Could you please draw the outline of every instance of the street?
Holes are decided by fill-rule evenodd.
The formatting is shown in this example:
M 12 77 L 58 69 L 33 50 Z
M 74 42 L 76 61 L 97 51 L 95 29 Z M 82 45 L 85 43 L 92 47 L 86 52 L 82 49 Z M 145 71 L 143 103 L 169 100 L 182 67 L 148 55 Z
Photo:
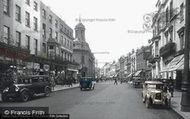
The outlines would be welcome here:
M 54 92 L 51 95 L 51 97 L 41 97 L 24 103 L 16 102 L 12 102 L 0 103 L 0 107 L 5 106 L 19 106 L 17 107 L 28 106 L 36 107 L 40 106 L 43 107 L 47 107 L 48 105 L 50 113 L 55 114 L 70 114 L 70 118 L 73 119 L 179 119 L 175 113 L 171 110 L 164 109 L 163 107 L 154 107 L 150 109 L 146 108 L 142 101 L 141 93 L 141 89 L 136 89 L 134 88 L 130 85 L 125 83 L 116 85 L 113 84 L 113 82 L 104 82 L 102 83 L 97 83 L 95 89 L 96 90 L 88 91 L 82 91 L 78 88 L 71 89 Z

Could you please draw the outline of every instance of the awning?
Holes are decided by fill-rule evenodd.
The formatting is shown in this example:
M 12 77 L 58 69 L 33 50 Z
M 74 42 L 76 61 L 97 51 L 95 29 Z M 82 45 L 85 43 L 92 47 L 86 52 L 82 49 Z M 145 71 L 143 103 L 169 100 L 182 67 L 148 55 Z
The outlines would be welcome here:
M 134 75 L 135 76 L 139 76 L 139 74 L 143 71 L 141 70 L 137 71 Z
M 127 78 L 132 76 L 133 73 L 132 73 L 128 75 Z
M 169 63 L 167 69 L 168 67 L 168 71 L 174 71 L 178 69 L 183 63 L 184 55 L 180 55 L 176 57 Z
M 183 58 L 180 64 L 182 64 L 176 69 L 179 70 L 184 70 L 184 58 Z M 189 65 L 189 70 L 190 68 L 190 64 Z M 190 62 L 190 60 L 188 61 Z
M 78 72 L 78 70 L 74 69 L 72 69 L 68 68 L 67 70 L 69 71 Z

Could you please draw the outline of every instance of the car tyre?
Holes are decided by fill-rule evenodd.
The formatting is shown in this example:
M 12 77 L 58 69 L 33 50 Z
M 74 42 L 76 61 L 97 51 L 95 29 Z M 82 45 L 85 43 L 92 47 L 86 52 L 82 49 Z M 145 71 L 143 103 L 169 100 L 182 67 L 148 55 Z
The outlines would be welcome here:
M 50 88 L 46 87 L 45 90 L 45 96 L 48 97 L 50 96 L 51 90 Z
M 20 101 L 25 102 L 29 100 L 30 96 L 28 92 L 27 91 L 23 91 L 22 93 L 21 91 L 20 100 Z
M 8 97 L 3 95 L 2 96 L 2 100 L 3 102 L 7 102 L 8 101 Z

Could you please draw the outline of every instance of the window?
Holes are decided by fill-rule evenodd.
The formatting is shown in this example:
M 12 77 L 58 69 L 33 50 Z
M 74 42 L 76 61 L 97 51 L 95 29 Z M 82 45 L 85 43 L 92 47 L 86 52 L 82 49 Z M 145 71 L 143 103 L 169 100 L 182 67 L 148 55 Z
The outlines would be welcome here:
M 58 39 L 58 32 L 55 32 L 55 36 L 56 35 L 55 37 L 57 41 Z
M 30 49 L 30 36 L 26 35 L 26 46 L 29 51 Z
M 58 22 L 59 21 L 55 20 L 55 27 L 58 28 Z
M 183 32 L 179 34 L 180 44 L 180 50 L 184 49 L 185 47 L 184 34 L 184 32 Z
M 16 16 L 15 17 L 16 21 L 21 22 L 21 9 L 17 4 L 16 7 Z
M 53 44 L 52 46 L 51 44 L 49 49 L 52 49 L 50 50 L 54 49 Z
M 46 44 L 44 42 L 42 45 L 43 49 L 43 53 L 46 53 Z
M 30 6 L 30 0 L 25 0 L 25 3 Z
M 45 20 L 46 18 L 46 12 L 43 8 L 42 12 L 42 16 Z
M 46 24 L 43 23 L 42 27 L 43 31 L 42 35 L 44 39 L 45 37 L 46 39 Z
M 183 2 L 180 6 L 180 21 L 182 22 L 184 19 L 184 6 Z
M 16 32 L 16 46 L 19 47 L 21 46 L 21 33 L 17 31 Z
M 63 39 L 64 40 L 63 36 L 61 36 L 61 37 L 61 45 L 65 44 L 64 43 Z
M 3 0 L 3 8 L 4 14 L 9 15 L 9 0 Z
M 67 47 L 69 47 L 69 40 L 67 40 Z
M 38 20 L 35 16 L 34 18 L 34 30 L 37 31 L 38 29 Z
M 26 12 L 25 15 L 25 25 L 28 27 L 30 27 L 30 13 Z
M 9 27 L 5 26 L 4 25 L 3 33 L 4 31 L 3 38 L 3 42 L 8 43 L 9 43 L 9 39 L 10 31 Z
M 173 0 L 171 0 L 170 5 L 170 20 L 173 16 Z
M 37 11 L 38 11 L 38 3 L 34 1 L 34 10 Z
M 170 42 L 174 41 L 173 40 L 173 29 L 171 29 L 170 32 Z
M 34 41 L 35 45 L 34 43 L 35 49 L 35 55 L 37 55 L 38 49 L 38 40 L 36 39 L 34 39 L 35 43 Z
M 49 22 L 52 23 L 52 17 L 53 16 L 49 15 Z
M 52 38 L 52 28 L 49 28 L 49 34 L 50 36 L 48 37 Z
M 83 65 L 85 63 L 85 59 L 83 55 L 81 60 L 82 62 Z
M 168 7 L 166 10 L 166 24 L 168 24 L 168 23 L 169 19 L 168 21 L 169 17 L 168 12 Z

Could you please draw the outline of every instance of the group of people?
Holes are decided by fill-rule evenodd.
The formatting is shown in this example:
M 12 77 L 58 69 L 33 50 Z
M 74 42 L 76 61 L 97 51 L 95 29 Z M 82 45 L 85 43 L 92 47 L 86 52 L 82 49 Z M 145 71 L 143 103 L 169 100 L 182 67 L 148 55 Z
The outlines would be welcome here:
M 165 92 L 168 91 L 170 92 L 172 97 L 173 97 L 174 91 L 174 82 L 172 78 L 170 77 L 168 82 L 165 82 L 164 85 L 164 90 Z

